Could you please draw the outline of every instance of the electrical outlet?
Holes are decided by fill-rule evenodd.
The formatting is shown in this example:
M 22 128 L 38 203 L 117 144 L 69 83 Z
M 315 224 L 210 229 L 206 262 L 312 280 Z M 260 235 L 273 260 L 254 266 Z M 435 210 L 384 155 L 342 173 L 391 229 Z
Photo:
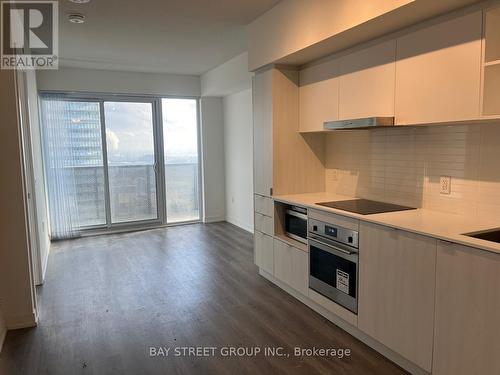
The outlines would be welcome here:
M 440 179 L 440 194 L 448 195 L 451 194 L 451 177 L 449 176 L 441 176 Z

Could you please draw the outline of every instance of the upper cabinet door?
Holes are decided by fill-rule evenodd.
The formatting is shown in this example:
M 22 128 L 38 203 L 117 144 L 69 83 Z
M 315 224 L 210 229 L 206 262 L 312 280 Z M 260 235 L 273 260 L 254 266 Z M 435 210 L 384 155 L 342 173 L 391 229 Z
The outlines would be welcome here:
M 482 14 L 480 11 L 422 29 L 397 39 L 396 86 L 396 124 L 420 124 L 457 121 L 475 119 L 479 118 L 480 86 L 481 58 Z
M 324 122 L 329 121 L 338 120 L 338 62 L 331 60 L 321 64 L 306 68 L 300 71 L 299 76 L 299 132 L 315 132 L 322 131 Z
M 273 102 L 272 98 L 273 80 L 273 70 L 269 70 L 256 74 L 253 79 L 253 105 L 254 127 L 254 192 L 261 195 L 270 196 L 273 182 L 273 172 L 272 168 L 273 152 Z
M 482 116 L 498 118 L 500 115 L 500 6 L 486 10 L 484 20 L 484 46 L 483 85 Z
M 349 54 L 338 59 L 340 73 L 339 84 L 339 120 L 362 118 L 377 116 L 394 116 L 395 61 L 396 49 L 396 41 L 392 40 Z

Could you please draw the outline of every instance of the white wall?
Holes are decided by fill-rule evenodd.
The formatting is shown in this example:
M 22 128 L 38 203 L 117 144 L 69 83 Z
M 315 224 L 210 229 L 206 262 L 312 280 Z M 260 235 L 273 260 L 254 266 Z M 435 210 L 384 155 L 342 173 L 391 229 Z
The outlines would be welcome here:
M 39 119 L 38 96 L 36 78 L 34 71 L 26 71 L 27 95 L 30 125 L 33 167 L 34 187 L 35 191 L 36 217 L 35 229 L 37 233 L 37 239 L 36 243 L 38 247 L 39 259 L 35 260 L 39 262 L 40 279 L 38 283 L 43 282 L 45 274 L 50 248 L 50 244 L 48 212 L 44 176 L 41 133 L 40 128 Z
M 252 89 L 246 89 L 246 90 L 224 97 L 224 137 L 225 159 L 225 167 L 226 217 L 227 221 L 253 233 L 253 124 L 252 101 Z
M 244 52 L 215 68 L 205 73 L 201 77 L 201 92 L 202 96 L 225 96 L 247 89 L 251 86 L 251 82 L 252 76 L 249 72 L 248 65 L 248 53 Z
M 35 304 L 31 277 L 24 184 L 23 163 L 20 144 L 21 140 L 20 132 L 21 128 L 18 119 L 14 71 L 0 70 L 0 195 L 0 297 L 3 314 L 8 329 L 31 326 L 36 324 Z
M 61 68 L 58 70 L 45 70 L 37 72 L 38 90 L 77 91 L 111 93 L 138 94 L 165 95 L 186 96 L 200 96 L 200 76 L 186 75 L 144 73 L 117 71 L 71 68 Z
M 414 1 L 412 0 L 313 0 L 309 1 L 299 0 L 289 0 L 281 2 L 248 25 L 249 65 L 252 71 L 313 45 L 328 38 L 343 32 L 396 9 Z
M 205 222 L 225 221 L 225 197 L 224 144 L 224 129 L 223 100 L 219 97 L 201 97 L 201 127 L 203 170 L 204 218 Z
M 223 124 L 220 137 L 223 142 L 216 145 L 222 150 L 224 179 L 220 178 L 211 178 L 210 190 L 225 191 L 224 201 L 225 205 L 225 220 L 246 230 L 253 231 L 253 132 L 252 93 L 251 89 L 253 73 L 248 71 L 248 53 L 244 52 L 201 76 L 201 87 L 202 95 L 215 96 L 220 98 L 210 98 L 208 102 L 211 107 L 221 111 L 222 118 L 216 120 Z M 210 139 L 211 144 L 216 140 Z M 221 153 L 216 156 L 220 159 Z M 219 215 L 223 211 L 218 211 Z

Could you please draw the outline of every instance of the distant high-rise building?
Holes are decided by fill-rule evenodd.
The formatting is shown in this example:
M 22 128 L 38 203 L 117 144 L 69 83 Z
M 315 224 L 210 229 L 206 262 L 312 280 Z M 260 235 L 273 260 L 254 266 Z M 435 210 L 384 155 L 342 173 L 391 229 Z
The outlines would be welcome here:
M 63 163 L 63 167 L 88 166 L 98 166 L 103 164 L 102 152 L 100 114 L 99 103 L 58 100 L 43 100 L 42 105 L 45 110 L 43 111 L 44 131 L 47 140 L 46 157 L 50 167 L 52 163 Z M 59 136 L 53 136 L 56 131 Z

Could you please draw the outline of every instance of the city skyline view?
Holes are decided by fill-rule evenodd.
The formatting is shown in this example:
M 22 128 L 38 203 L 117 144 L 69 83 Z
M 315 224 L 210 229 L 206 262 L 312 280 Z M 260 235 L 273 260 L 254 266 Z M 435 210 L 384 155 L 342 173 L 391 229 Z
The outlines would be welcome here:
M 67 142 L 54 144 L 49 141 L 49 154 L 52 149 L 67 155 L 68 166 L 95 165 L 103 165 L 101 137 L 101 125 L 99 103 L 50 99 L 42 102 L 47 113 L 45 115 L 46 133 L 58 126 L 66 133 L 71 142 Z M 150 103 L 112 102 L 104 102 L 105 124 L 108 163 L 113 165 L 124 164 L 131 165 L 154 164 L 154 145 L 152 121 L 152 109 Z M 197 117 L 196 100 L 176 99 L 162 99 L 162 120 L 164 159 L 165 164 L 192 163 L 198 163 L 198 152 Z
M 197 99 L 161 99 L 162 123 L 159 129 L 163 131 L 163 138 L 155 140 L 155 109 L 152 102 L 112 101 L 103 101 L 102 108 L 99 101 L 69 100 L 51 96 L 42 98 L 42 117 L 48 180 L 53 182 L 60 181 L 53 186 L 66 186 L 66 192 L 48 187 L 54 211 L 61 209 L 57 202 L 61 194 L 65 194 L 74 207 L 78 207 L 78 217 L 81 227 L 106 225 L 106 200 L 109 199 L 112 223 L 119 223 L 131 221 L 154 220 L 159 217 L 158 172 L 154 169 L 155 155 L 155 142 L 163 142 L 163 156 L 159 154 L 155 158 L 164 161 L 165 201 L 168 223 L 199 219 L 199 180 Z M 101 110 L 105 124 L 101 123 Z M 102 141 L 107 142 L 104 151 Z M 103 166 L 107 157 L 107 169 Z M 109 193 L 105 188 L 109 184 Z

